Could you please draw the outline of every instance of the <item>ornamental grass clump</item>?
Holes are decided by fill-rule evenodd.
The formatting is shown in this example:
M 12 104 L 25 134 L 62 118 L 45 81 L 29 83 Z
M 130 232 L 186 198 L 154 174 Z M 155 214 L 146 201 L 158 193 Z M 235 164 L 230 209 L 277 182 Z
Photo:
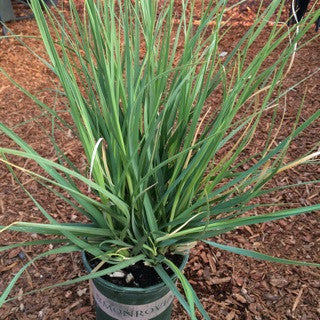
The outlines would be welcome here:
M 52 138 L 58 161 L 53 161 L 43 157 L 9 128 L 0 122 L 0 130 L 17 144 L 17 149 L 0 148 L 1 162 L 5 163 L 14 176 L 15 169 L 22 170 L 59 197 L 91 222 L 66 224 L 58 221 L 23 186 L 48 223 L 18 222 L 1 227 L 1 232 L 16 231 L 58 236 L 53 241 L 61 244 L 29 261 L 11 281 L 0 297 L 0 306 L 6 301 L 15 282 L 34 260 L 53 254 L 83 251 L 103 261 L 98 271 L 57 285 L 66 285 L 112 273 L 141 261 L 153 267 L 190 315 L 195 320 L 195 306 L 205 319 L 209 318 L 184 275 L 170 259 L 170 254 L 184 254 L 200 240 L 216 247 L 256 258 L 285 263 L 320 266 L 316 264 L 270 257 L 261 253 L 221 245 L 209 239 L 242 226 L 271 221 L 313 211 L 320 209 L 320 204 L 288 209 L 267 210 L 274 205 L 252 200 L 281 189 L 266 184 L 279 174 L 319 156 L 318 145 L 314 145 L 309 151 L 288 163 L 284 158 L 291 143 L 320 117 L 320 109 L 302 122 L 298 114 L 288 135 L 280 139 L 281 119 L 285 116 L 284 99 L 287 93 L 295 88 L 284 86 L 296 53 L 320 12 L 315 10 L 296 26 L 288 27 L 286 23 L 281 23 L 281 13 L 285 1 L 275 0 L 265 9 L 260 9 L 253 24 L 228 53 L 222 52 L 220 44 L 226 32 L 230 32 L 225 13 L 230 7 L 226 0 L 138 1 L 121 0 L 115 1 L 89 0 L 85 2 L 83 15 L 77 12 L 74 2 L 70 0 L 70 15 L 67 19 L 60 11 L 43 11 L 40 1 L 32 0 L 31 4 L 49 59 L 46 63 L 59 80 L 73 120 L 73 126 L 87 159 L 87 171 L 82 171 L 73 164 Z M 267 138 L 255 154 L 245 154 L 246 148 L 255 142 L 256 130 L 264 124 L 266 112 L 271 114 Z M 56 121 L 70 129 L 59 113 L 16 84 Z M 12 160 L 12 156 L 29 159 L 37 164 L 47 174 L 40 174 L 17 166 Z M 264 33 L 268 33 L 266 43 L 255 56 L 249 54 L 255 44 L 255 40 Z M 172 270 L 181 283 L 185 296 L 178 291 L 174 282 L 166 273 L 164 266 Z M 266 213 L 256 215 L 244 214 L 261 207 Z M 202 10 L 196 21 L 194 10 L 200 2 Z M 0 248 L 4 250 L 27 244 L 21 243 Z M 36 245 L 48 242 L 37 240 L 26 243 Z

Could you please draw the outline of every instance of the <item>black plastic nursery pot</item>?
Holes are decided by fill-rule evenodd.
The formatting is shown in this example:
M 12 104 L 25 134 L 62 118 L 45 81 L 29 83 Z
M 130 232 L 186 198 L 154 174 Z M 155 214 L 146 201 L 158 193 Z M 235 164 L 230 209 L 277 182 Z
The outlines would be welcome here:
M 101 278 L 97 278 L 92 280 L 92 286 L 93 296 L 95 301 L 96 317 L 97 320 L 127 320 L 131 319 L 142 320 L 167 320 L 171 319 L 172 308 L 172 304 L 174 296 L 172 293 L 164 283 L 157 284 L 153 286 L 145 288 L 140 288 L 124 287 L 113 284 Z M 83 262 L 88 272 L 91 272 L 91 268 L 84 253 L 82 253 Z M 186 254 L 180 267 L 181 271 L 185 266 L 189 257 Z

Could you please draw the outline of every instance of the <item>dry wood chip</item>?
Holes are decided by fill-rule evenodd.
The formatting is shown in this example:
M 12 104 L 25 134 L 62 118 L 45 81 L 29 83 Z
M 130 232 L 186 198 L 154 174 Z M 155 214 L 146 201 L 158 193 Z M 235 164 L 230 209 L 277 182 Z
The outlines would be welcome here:
M 39 319 L 43 318 L 44 314 L 44 310 L 40 310 L 38 313 L 38 318 L 41 318 Z
M 236 284 L 240 287 L 242 287 L 243 283 L 244 283 L 244 279 L 243 278 L 233 274 L 232 277 L 232 278 Z
M 236 293 L 232 295 L 234 296 L 233 297 L 239 302 L 243 304 L 247 302 L 247 300 L 241 295 Z
M 256 303 L 251 303 L 250 305 L 249 303 L 248 309 L 254 314 L 258 315 L 260 314 L 261 306 Z
M 79 300 L 76 301 L 72 304 L 69 306 L 68 305 L 68 310 L 70 310 L 74 308 L 78 305 L 79 305 L 81 301 Z
M 77 295 L 80 297 L 84 295 L 87 291 L 87 288 L 82 288 L 84 289 L 78 289 L 77 291 Z
M 241 291 L 241 295 L 245 298 L 248 303 L 250 303 L 254 302 L 254 299 L 250 296 L 245 288 L 241 288 L 240 293 Z
M 32 278 L 28 270 L 25 271 L 25 272 L 28 284 L 30 288 L 33 288 L 33 283 Z
M 199 283 L 193 280 L 190 280 L 189 278 L 189 283 L 192 285 L 196 285 Z
M 4 267 L 0 267 L 0 272 L 5 272 L 9 270 L 10 270 L 16 266 L 18 262 L 17 261 L 9 265 Z
M 65 293 L 65 297 L 68 298 L 70 298 L 72 295 L 72 291 L 71 290 L 67 290 Z
M 217 270 L 212 254 L 208 253 L 207 255 L 208 259 L 212 274 L 216 274 Z
M 209 266 L 205 266 L 203 272 L 203 276 L 206 281 L 210 281 L 211 279 L 211 270 Z
M 209 262 L 208 259 L 207 255 L 205 251 L 201 251 L 200 255 L 204 263 L 207 264 Z
M 91 311 L 91 307 L 89 306 L 84 306 L 86 307 L 82 307 L 74 311 L 74 314 L 78 316 L 82 315 L 83 314 Z
M 268 293 L 264 294 L 263 296 L 266 300 L 273 301 L 277 301 L 281 298 L 279 296 Z
M 301 299 L 303 291 L 305 287 L 303 286 L 302 286 L 296 298 L 292 307 L 292 312 L 293 314 L 296 309 Z
M 5 212 L 4 204 L 3 200 L 0 199 L 0 214 L 4 214 Z
M 11 87 L 9 86 L 1 86 L 0 90 L 0 94 L 1 94 L 6 90 Z
M 242 306 L 240 307 L 244 306 L 236 300 L 229 296 L 225 301 L 226 304 L 231 305 L 229 304 L 236 306 Z
M 272 276 L 270 279 L 270 284 L 275 287 L 279 288 L 283 288 L 284 287 L 288 284 L 288 280 L 284 279 L 286 278 Z
M 14 249 L 10 250 L 9 255 L 8 253 L 8 258 L 11 259 L 15 258 L 20 252 L 21 249 L 19 248 Z
M 214 284 L 221 284 L 226 283 L 231 281 L 231 277 L 227 277 L 221 278 L 215 277 L 211 279 L 211 283 Z
M 320 281 L 311 281 L 309 282 L 312 287 L 316 288 L 320 288 Z
M 18 298 L 17 299 L 18 301 L 22 301 L 22 297 L 23 293 L 24 293 L 22 288 L 20 288 L 18 294 Z
M 244 229 L 248 231 L 252 237 L 253 235 L 254 237 L 254 234 L 252 230 L 249 226 L 244 226 Z
M 234 319 L 236 314 L 234 310 L 233 310 L 226 315 L 226 320 L 233 320 Z
M 202 277 L 203 275 L 203 270 L 201 269 L 199 269 L 196 274 L 197 274 L 197 277 Z

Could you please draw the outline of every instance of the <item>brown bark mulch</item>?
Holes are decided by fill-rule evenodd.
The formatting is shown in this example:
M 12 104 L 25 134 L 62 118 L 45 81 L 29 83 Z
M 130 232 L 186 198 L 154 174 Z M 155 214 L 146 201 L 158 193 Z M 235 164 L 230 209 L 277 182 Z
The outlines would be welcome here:
M 212 319 L 235 320 L 239 319 L 270 320 L 292 319 L 315 320 L 320 319 L 320 270 L 315 268 L 288 266 L 255 260 L 220 251 L 200 243 L 192 250 L 185 273 Z M 215 239 L 216 241 L 290 259 L 320 262 L 320 212 L 310 214 L 266 224 L 241 228 Z M 26 320 L 37 319 L 64 320 L 95 319 L 87 282 L 77 285 L 55 288 L 21 297 L 5 304 L 0 311 L 0 320 Z M 48 143 L 47 132 L 51 130 L 52 120 L 0 74 L 0 121 L 11 127 L 41 154 L 53 159 L 55 155 L 54 148 Z M 39 63 L 29 50 L 15 39 L 6 39 L 0 41 L 0 65 L 24 87 L 64 115 L 65 101 L 57 97 L 58 84 L 54 75 L 47 67 Z M 74 278 L 84 274 L 80 254 L 53 256 L 34 262 L 17 283 L 12 295 L 21 295 L 31 290 Z M 0 163 L 0 225 L 6 225 L 16 221 L 44 221 L 39 211 L 12 177 L 4 165 Z M 320 108 L 320 76 L 319 72 L 287 94 L 284 127 L 290 127 L 296 116 L 302 97 L 306 93 L 302 115 L 304 119 Z M 0 293 L 4 289 L 16 272 L 36 254 L 44 251 L 44 246 L 22 248 L 0 253 Z M 27 176 L 17 172 L 23 184 L 54 217 L 61 221 L 78 221 L 78 215 Z M 316 39 L 299 51 L 286 83 L 288 87 L 319 69 L 320 40 Z M 265 202 L 307 205 L 319 203 L 319 185 L 303 186 L 270 195 Z M 235 13 L 233 20 L 235 26 L 221 44 L 221 51 L 230 52 L 235 42 L 243 33 L 254 17 L 255 1 L 250 1 Z M 320 167 L 316 164 L 312 166 L 301 166 L 281 174 L 274 183 L 280 185 L 320 179 Z M 86 165 L 81 148 L 71 132 L 64 133 L 57 130 L 55 137 L 67 155 L 81 168 Z M 319 141 L 320 122 L 309 127 L 304 135 L 294 142 L 287 157 L 294 157 L 307 151 Z M 38 35 L 35 20 L 26 20 L 8 24 L 15 33 L 21 35 Z M 0 245 L 40 238 L 36 233 L 30 236 L 13 232 L 0 233 Z M 44 48 L 36 37 L 24 40 L 38 54 L 45 57 Z M 182 320 L 189 318 L 175 300 L 172 319 Z M 256 134 L 255 146 L 263 145 L 267 128 L 261 128 Z M 12 143 L 5 135 L 0 135 L 0 146 L 13 147 Z M 32 169 L 33 163 L 19 159 L 18 165 Z M 262 33 L 257 42 L 257 49 L 264 44 L 265 39 Z M 313 38 L 315 34 L 312 29 L 305 38 Z M 216 99 L 210 98 L 207 105 L 214 105 Z M 272 113 L 265 118 L 270 119 Z

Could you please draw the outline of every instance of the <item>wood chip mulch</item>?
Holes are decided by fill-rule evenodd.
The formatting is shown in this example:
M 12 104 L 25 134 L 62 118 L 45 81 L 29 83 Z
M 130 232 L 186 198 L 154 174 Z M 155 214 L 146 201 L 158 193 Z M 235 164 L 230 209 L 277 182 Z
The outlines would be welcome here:
M 280 320 L 284 319 L 315 320 L 320 319 L 320 270 L 315 268 L 288 266 L 260 261 L 220 251 L 200 243 L 191 252 L 185 273 L 212 319 L 240 320 Z M 0 311 L 0 320 L 29 320 L 36 319 L 65 320 L 91 320 L 95 318 L 87 283 L 57 288 L 22 296 L 31 290 L 74 278 L 84 274 L 80 254 L 52 256 L 34 262 L 17 283 L 11 296 L 20 295 L 18 299 L 6 303 Z M 279 257 L 316 262 L 320 263 L 320 212 L 260 225 L 240 228 L 213 240 L 226 244 L 254 250 Z M 51 121 L 26 97 L 9 82 L 4 76 L 0 74 L 0 120 L 11 127 L 41 154 L 54 159 L 54 149 L 48 143 L 46 130 L 51 130 Z M 52 73 L 33 56 L 27 48 L 13 38 L 0 41 L 0 65 L 14 78 L 43 101 L 62 112 L 66 108 L 64 99 L 57 98 L 53 88 L 59 89 L 57 81 Z M 4 165 L 0 163 L 0 225 L 6 225 L 16 221 L 44 221 L 39 211 L 10 175 Z M 302 97 L 306 93 L 302 115 L 304 119 L 320 108 L 320 76 L 318 72 L 288 94 L 286 101 L 287 113 L 284 120 L 284 127 L 290 127 L 296 115 Z M 36 248 L 28 247 L 0 253 L 0 293 L 4 290 L 9 281 L 20 268 L 33 257 L 49 247 L 40 246 Z M 22 182 L 37 199 L 59 221 L 78 221 L 78 215 L 23 173 L 17 173 Z M 288 87 L 319 69 L 320 42 L 318 38 L 299 51 L 287 81 Z M 271 203 L 285 203 L 289 207 L 293 204 L 307 205 L 319 203 L 320 185 L 312 186 L 301 186 L 288 191 L 275 193 L 262 200 Z M 312 166 L 300 166 L 278 177 L 274 184 L 279 185 L 320 179 L 320 168 L 316 164 Z M 57 131 L 56 139 L 71 159 L 81 167 L 86 165 L 81 148 L 71 132 L 67 134 Z M 304 135 L 294 142 L 288 156 L 293 157 L 307 151 L 319 141 L 320 126 L 319 121 L 309 128 Z M 235 42 L 246 31 L 246 25 L 239 23 L 221 43 L 221 51 L 230 52 Z M 25 20 L 8 24 L 17 35 L 38 35 L 34 20 Z M 0 245 L 40 238 L 36 233 L 30 236 L 13 232 L 0 233 Z M 38 55 L 45 56 L 44 48 L 39 40 L 30 38 L 25 40 Z M 252 19 L 256 8 L 255 1 L 250 1 L 246 7 L 242 7 L 241 15 L 246 15 L 246 21 Z M 181 320 L 189 318 L 175 300 L 172 319 Z M 262 145 L 265 138 L 264 127 L 255 136 L 257 146 Z M 0 146 L 11 147 L 15 145 L 6 137 L 0 134 Z M 27 168 L 33 168 L 33 164 L 21 159 L 16 163 Z M 257 41 L 256 51 L 265 41 L 263 34 Z M 310 39 L 316 35 L 312 29 L 306 37 Z M 208 105 L 215 103 L 215 98 L 209 98 Z

